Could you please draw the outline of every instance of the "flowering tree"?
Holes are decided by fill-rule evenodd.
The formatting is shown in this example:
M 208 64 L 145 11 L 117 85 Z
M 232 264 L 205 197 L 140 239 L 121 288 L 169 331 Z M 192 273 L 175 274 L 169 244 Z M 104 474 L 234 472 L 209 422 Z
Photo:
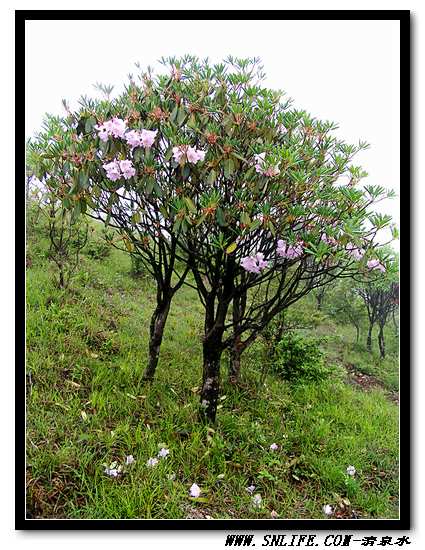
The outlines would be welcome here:
M 203 375 L 200 410 L 209 422 L 215 419 L 219 389 L 221 355 L 226 348 L 244 350 L 274 316 L 312 290 L 332 280 L 384 267 L 385 257 L 378 253 L 374 240 L 377 231 L 390 223 L 390 217 L 373 213 L 371 205 L 392 195 L 380 186 L 360 186 L 359 181 L 366 175 L 360 167 L 351 164 L 353 156 L 367 144 L 348 145 L 334 137 L 335 124 L 315 119 L 303 111 L 293 109 L 282 93 L 262 86 L 264 75 L 258 59 L 229 59 L 215 66 L 189 55 L 181 59 L 163 59 L 162 63 L 168 67 L 165 75 L 154 76 L 151 70 L 141 75 L 138 85 L 131 79 L 124 93 L 115 100 L 94 101 L 83 99 L 81 110 L 69 114 L 63 145 L 53 147 L 53 155 L 64 160 L 68 176 L 74 183 L 67 187 L 64 199 L 70 209 L 95 215 L 118 228 L 132 253 L 136 248 L 157 281 L 159 305 L 163 297 L 168 301 L 181 284 L 194 284 L 205 310 L 203 345 Z M 190 269 L 193 277 L 190 282 L 186 276 Z M 176 270 L 176 261 L 181 262 L 182 268 Z

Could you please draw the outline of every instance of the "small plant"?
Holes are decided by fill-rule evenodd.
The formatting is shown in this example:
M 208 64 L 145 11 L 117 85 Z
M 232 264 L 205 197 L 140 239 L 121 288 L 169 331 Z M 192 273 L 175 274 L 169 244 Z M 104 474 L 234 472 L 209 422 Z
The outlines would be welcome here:
M 130 272 L 132 277 L 137 278 L 142 277 L 145 273 L 145 271 L 142 258 L 141 257 L 134 254 L 130 255 L 131 261 L 131 268 Z
M 107 230 L 103 229 L 102 232 L 102 237 L 90 240 L 86 247 L 86 255 L 95 260 L 101 260 L 109 256 L 111 252 L 111 246 L 110 242 L 111 240 L 111 236 Z
M 277 345 L 275 356 L 276 358 L 271 368 L 283 378 L 289 381 L 295 382 L 302 381 L 318 381 L 323 380 L 329 376 L 331 369 L 325 364 L 325 356 L 320 347 L 321 339 L 307 339 L 290 333 L 284 336 Z

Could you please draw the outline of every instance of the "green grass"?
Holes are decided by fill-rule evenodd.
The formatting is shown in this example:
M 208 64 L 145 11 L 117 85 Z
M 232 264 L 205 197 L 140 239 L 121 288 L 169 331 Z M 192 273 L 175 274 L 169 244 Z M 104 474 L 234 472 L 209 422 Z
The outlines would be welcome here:
M 259 340 L 244 355 L 241 389 L 227 384 L 224 360 L 220 407 L 217 425 L 211 430 L 197 423 L 201 363 L 202 308 L 193 289 L 183 288 L 175 295 L 166 329 L 156 379 L 150 386 L 139 382 L 146 362 L 149 319 L 155 304 L 154 288 L 149 278 L 131 278 L 129 257 L 118 251 L 98 262 L 83 255 L 82 264 L 69 292 L 59 291 L 52 282 L 54 273 L 44 254 L 46 243 L 39 239 L 29 247 L 32 264 L 27 273 L 27 457 L 28 508 L 33 517 L 54 518 L 178 518 L 193 517 L 234 518 L 267 518 L 274 509 L 281 518 L 323 518 L 322 505 L 331 504 L 347 517 L 398 518 L 398 406 L 387 397 L 397 387 L 398 361 L 391 343 L 389 357 L 383 363 L 352 344 L 354 339 L 352 329 L 325 322 L 313 332 L 328 336 L 327 350 L 329 361 L 340 366 L 326 382 L 291 385 L 268 373 L 263 385 L 259 384 L 264 358 L 264 346 Z M 355 364 L 357 369 L 373 374 L 383 385 L 366 390 L 348 383 L 343 364 Z M 122 464 L 130 453 L 137 460 L 118 479 L 106 476 L 103 469 L 114 461 Z M 171 452 L 153 468 L 146 467 L 147 458 L 155 456 L 163 445 Z M 263 507 L 256 509 L 246 488 L 253 483 L 263 500 Z M 197 483 L 203 489 L 199 500 L 189 497 L 191 483 Z M 358 470 L 353 479 L 345 473 L 350 464 Z M 273 442 L 279 445 L 278 452 L 268 449 Z

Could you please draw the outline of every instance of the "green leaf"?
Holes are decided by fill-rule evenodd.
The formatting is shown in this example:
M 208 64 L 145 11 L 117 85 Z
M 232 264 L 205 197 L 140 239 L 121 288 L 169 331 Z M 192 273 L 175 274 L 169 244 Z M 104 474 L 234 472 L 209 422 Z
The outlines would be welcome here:
M 191 199 L 192 198 L 186 197 L 184 197 L 184 201 L 185 201 L 188 207 L 189 211 L 194 212 L 198 211 L 197 210 L 195 205 Z
M 141 217 L 140 212 L 134 212 L 131 218 L 132 222 L 135 224 L 140 223 L 141 219 Z
M 133 152 L 133 157 L 135 162 L 139 162 L 142 160 L 143 156 L 143 150 L 141 147 L 137 147 Z
M 228 158 L 230 159 L 225 159 L 224 164 L 224 174 L 226 178 L 229 178 L 234 171 L 234 164 L 232 160 L 233 159 Z
M 85 131 L 86 133 L 90 133 L 94 128 L 94 125 L 95 127 L 97 120 L 92 116 L 88 118 L 85 123 Z
M 177 104 L 176 104 L 173 110 L 170 115 L 170 122 L 173 123 L 175 122 L 178 112 L 179 108 Z
M 82 188 L 87 188 L 89 179 L 89 176 L 87 172 L 82 171 L 82 172 L 79 173 L 79 183 Z
M 249 215 L 245 212 L 242 212 L 240 218 L 240 222 L 247 226 L 250 226 L 251 224 L 251 219 Z
M 181 106 L 178 111 L 177 119 L 177 123 L 180 127 L 181 126 L 186 118 L 186 112 L 183 106 Z
M 220 226 L 226 226 L 227 224 L 227 223 L 225 219 L 224 213 L 221 207 L 218 207 L 216 211 L 216 217 L 217 221 Z
M 230 254 L 235 251 L 237 247 L 237 243 L 235 241 L 226 248 L 226 253 L 229 254 Z
M 217 176 L 217 173 L 214 171 L 216 170 L 211 170 L 209 174 L 207 179 L 207 183 L 210 185 L 213 185 L 216 180 Z

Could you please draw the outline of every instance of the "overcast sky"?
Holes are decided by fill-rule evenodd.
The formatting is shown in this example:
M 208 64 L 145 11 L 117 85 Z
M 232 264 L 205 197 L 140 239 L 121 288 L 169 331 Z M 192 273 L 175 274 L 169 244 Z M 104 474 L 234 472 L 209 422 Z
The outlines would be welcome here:
M 129 73 L 136 72 L 134 63 L 139 61 L 143 67 L 150 65 L 157 66 L 157 59 L 164 56 L 189 53 L 219 61 L 230 54 L 239 57 L 258 56 L 262 59 L 267 76 L 266 85 L 283 90 L 294 100 L 294 106 L 305 109 L 318 118 L 332 120 L 339 124 L 338 137 L 355 144 L 360 139 L 371 143 L 370 149 L 358 155 L 355 164 L 361 164 L 368 173 L 367 183 L 377 184 L 394 189 L 398 196 L 400 187 L 399 128 L 399 23 L 395 21 L 219 21 L 138 21 L 26 21 L 26 133 L 28 138 L 40 128 L 44 113 L 62 114 L 61 99 L 65 97 L 73 107 L 81 94 L 96 95 L 93 84 L 97 82 L 113 84 L 119 92 Z M 382 204 L 380 210 L 391 214 L 398 225 L 399 219 L 399 198 Z

